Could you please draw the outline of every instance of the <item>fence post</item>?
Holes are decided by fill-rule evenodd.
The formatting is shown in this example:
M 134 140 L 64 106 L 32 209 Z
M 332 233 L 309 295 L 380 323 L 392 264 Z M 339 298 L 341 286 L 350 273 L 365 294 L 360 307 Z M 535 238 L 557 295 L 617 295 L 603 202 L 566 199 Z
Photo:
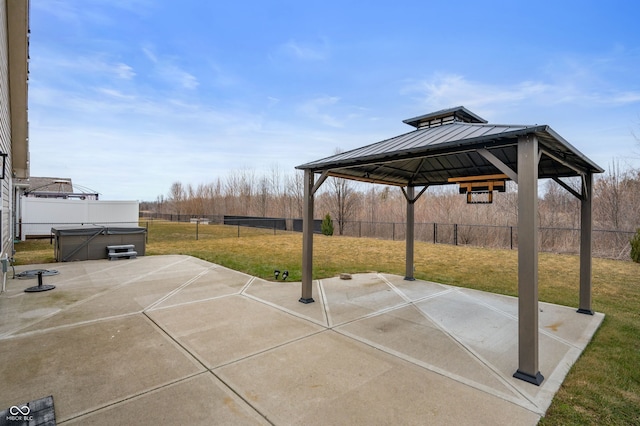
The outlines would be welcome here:
M 436 244 L 437 242 L 437 225 L 434 221 L 433 226 L 433 243 Z
M 197 237 L 199 237 L 198 233 L 199 229 L 199 219 L 196 219 L 196 240 L 200 239 Z
M 513 250 L 513 226 L 510 226 L 510 249 Z
M 393 222 L 392 225 L 392 241 L 395 241 L 395 222 Z
M 237 231 L 237 237 L 240 238 L 240 224 L 238 221 L 237 228 L 238 226 Z
M 454 224 L 454 245 L 458 246 L 458 224 Z

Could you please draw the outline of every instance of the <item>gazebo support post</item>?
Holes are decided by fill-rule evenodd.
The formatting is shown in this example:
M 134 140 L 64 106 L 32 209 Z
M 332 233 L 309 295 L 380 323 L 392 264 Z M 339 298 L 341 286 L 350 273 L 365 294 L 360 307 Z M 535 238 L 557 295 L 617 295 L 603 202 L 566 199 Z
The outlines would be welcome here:
M 405 238 L 406 242 L 406 255 L 405 280 L 411 281 L 415 280 L 414 275 L 414 252 L 415 230 L 415 203 L 425 192 L 428 188 L 428 185 L 423 186 L 422 190 L 415 196 L 415 187 L 408 185 L 406 190 L 402 187 L 403 194 L 407 202 L 406 225 L 406 234 Z
M 581 201 L 581 228 L 580 251 L 580 287 L 579 308 L 577 312 L 592 315 L 594 314 L 591 304 L 591 297 L 592 255 L 592 197 L 593 177 L 593 173 L 586 173 L 583 177 L 583 185 Z
M 312 270 L 313 256 L 314 200 L 314 174 L 312 170 L 306 169 L 304 172 L 304 194 L 303 217 L 303 231 L 302 264 L 302 294 L 299 302 L 306 304 L 314 302 L 312 295 Z
M 533 135 L 519 137 L 517 154 L 518 174 L 518 342 L 519 364 L 514 377 L 539 386 L 544 379 L 539 370 L 538 317 L 538 174 L 539 151 L 538 138 Z
M 411 186 L 408 186 L 406 192 L 407 205 L 406 218 L 406 257 L 405 280 L 411 281 L 415 280 L 414 275 L 414 249 L 415 227 L 415 187 Z

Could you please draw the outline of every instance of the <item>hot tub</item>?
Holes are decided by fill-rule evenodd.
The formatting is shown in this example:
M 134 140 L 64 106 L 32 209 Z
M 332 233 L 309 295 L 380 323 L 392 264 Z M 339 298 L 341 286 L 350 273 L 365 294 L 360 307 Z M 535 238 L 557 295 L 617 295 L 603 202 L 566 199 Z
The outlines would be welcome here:
M 85 260 L 107 259 L 107 246 L 116 245 L 133 244 L 138 256 L 145 256 L 146 228 L 140 227 L 117 227 L 89 225 L 88 226 L 62 227 L 50 228 L 54 238 L 54 254 L 57 262 Z

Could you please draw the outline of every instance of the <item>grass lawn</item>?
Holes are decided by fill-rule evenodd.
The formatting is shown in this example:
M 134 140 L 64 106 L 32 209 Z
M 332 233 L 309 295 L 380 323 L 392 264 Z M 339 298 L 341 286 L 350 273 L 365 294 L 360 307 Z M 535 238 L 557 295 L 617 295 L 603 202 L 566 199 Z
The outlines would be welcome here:
M 593 258 L 593 309 L 606 315 L 604 322 L 580 358 L 572 368 L 540 425 L 592 424 L 640 424 L 640 263 Z M 273 279 L 273 269 L 289 269 L 291 281 L 301 281 L 301 255 L 302 237 L 300 233 L 277 232 L 218 225 L 199 225 L 196 241 L 196 224 L 150 221 L 146 255 L 181 254 L 190 255 L 265 279 Z M 415 278 L 509 295 L 517 296 L 517 251 L 455 246 L 415 242 Z M 374 271 L 404 275 L 405 242 L 316 235 L 314 239 L 314 279 L 330 277 L 343 272 L 354 273 Z M 577 307 L 579 286 L 579 260 L 577 256 L 539 253 L 539 297 L 541 301 Z M 16 243 L 16 264 L 54 263 L 53 248 L 47 239 Z

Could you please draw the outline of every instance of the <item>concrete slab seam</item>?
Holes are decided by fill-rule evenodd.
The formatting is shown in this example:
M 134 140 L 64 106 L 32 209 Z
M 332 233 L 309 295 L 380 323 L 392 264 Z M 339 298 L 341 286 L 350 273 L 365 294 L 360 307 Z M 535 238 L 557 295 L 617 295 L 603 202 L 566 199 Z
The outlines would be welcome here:
M 171 291 L 164 296 L 149 305 L 142 310 L 145 311 L 150 310 L 154 307 L 158 305 L 174 295 L 183 289 L 203 276 L 209 273 L 210 269 L 215 269 L 213 266 L 212 268 L 208 268 L 202 271 L 175 289 Z
M 315 332 L 283 342 L 280 344 L 253 353 L 217 366 L 208 367 L 203 360 L 200 359 L 194 351 L 190 349 L 173 336 L 145 312 L 141 313 L 156 327 L 165 335 L 191 356 L 198 361 L 198 363 L 208 370 L 213 371 L 214 368 L 218 368 L 229 365 L 244 359 L 258 355 L 282 346 L 314 335 L 325 331 L 327 330 L 319 330 Z M 302 319 L 301 318 L 297 317 L 295 318 Z
M 321 330 L 318 330 L 305 335 L 294 338 L 287 341 L 282 342 L 276 345 L 254 352 L 250 354 L 244 355 L 238 358 L 209 368 L 207 369 L 213 372 L 216 370 L 253 358 L 275 350 L 298 342 L 312 337 L 325 332 L 330 331 L 329 329 L 325 329 Z
M 256 277 L 251 275 L 244 272 L 238 271 L 221 265 L 215 264 L 216 265 L 218 269 L 225 270 L 236 274 L 243 275 L 249 278 L 256 278 Z M 206 262 L 209 263 L 211 262 Z
M 412 304 L 416 304 L 425 301 L 438 298 L 445 295 L 456 292 L 456 288 L 451 288 L 451 287 L 444 290 L 425 296 L 420 297 L 412 300 L 411 301 Z
M 511 314 L 500 309 L 483 301 L 472 296 L 466 292 L 461 290 L 462 289 L 457 289 L 457 293 L 470 300 L 474 303 L 485 307 L 490 310 L 499 314 L 515 321 L 518 321 L 518 316 Z M 510 296 L 504 295 L 504 297 L 512 297 Z M 518 298 L 513 298 L 516 299 Z
M 4 292 L 4 294 L 0 294 L 0 299 L 11 299 L 24 296 L 27 294 L 23 291 L 20 292 L 11 296 L 7 296 L 7 292 Z
M 246 398 L 239 392 L 237 391 L 230 385 L 221 377 L 211 370 L 207 370 L 217 379 L 228 389 L 239 398 L 259 415 L 267 421 L 270 425 L 275 425 L 267 416 L 267 415 L 263 413 Z
M 66 324 L 62 324 L 57 326 L 30 331 L 23 333 L 6 336 L 0 336 L 0 340 L 9 340 L 9 339 L 26 337 L 35 336 L 65 329 L 71 329 L 77 327 L 118 319 L 141 314 L 144 311 L 138 311 L 132 312 L 106 317 L 99 318 Z
M 70 279 L 64 281 L 60 281 L 59 284 L 67 283 L 68 282 L 77 281 L 85 277 L 90 277 L 96 275 L 101 275 L 108 271 L 115 269 L 129 267 L 133 263 L 143 262 L 141 258 L 134 259 L 130 259 L 130 262 L 123 263 L 121 262 L 109 262 L 107 267 L 98 271 L 82 274 Z M 190 259 L 187 255 L 183 258 L 179 258 L 177 261 L 160 268 L 159 270 L 168 267 L 173 266 L 186 261 Z M 136 277 L 129 281 L 137 280 L 140 277 Z M 125 284 L 129 282 L 125 282 Z
M 495 389 L 464 377 L 447 371 L 434 365 L 412 357 L 395 350 L 379 344 L 345 330 L 333 329 L 335 332 L 388 354 L 447 378 L 509 402 L 519 406 L 537 414 L 542 415 L 537 405 L 525 398 L 520 398 L 500 392 Z M 508 385 L 504 387 L 510 388 Z
M 13 337 L 16 336 L 29 335 L 29 332 L 21 334 L 13 334 L 15 333 L 22 329 L 27 328 L 31 325 L 39 322 L 39 320 L 38 320 L 23 326 L 19 326 L 16 328 L 0 334 L 0 340 Z M 42 318 L 45 319 L 51 317 L 61 312 L 62 310 L 63 309 L 58 309 L 46 315 L 46 318 Z
M 171 341 L 197 362 L 197 363 L 201 365 L 204 370 L 209 370 L 205 363 L 188 348 L 175 338 L 166 330 L 154 320 L 146 312 L 142 312 L 143 317 L 147 319 L 151 323 L 152 327 L 156 328 L 160 333 Z
M 389 312 L 403 308 L 409 306 L 413 304 L 413 302 L 401 302 L 401 303 L 388 307 L 383 308 L 363 315 L 359 317 L 342 322 L 331 326 L 330 329 L 343 326 L 359 321 L 366 319 L 375 317 Z
M 239 290 L 238 294 L 244 294 L 245 292 L 252 284 L 256 279 L 257 278 L 252 276 L 244 285 L 240 291 Z
M 513 315 L 483 301 L 474 297 L 467 292 L 462 290 L 456 292 L 468 299 L 472 300 L 476 304 L 483 306 L 492 311 L 502 315 L 517 322 L 519 319 L 518 317 Z M 538 324 L 539 333 L 544 335 L 565 345 L 579 349 L 585 349 L 548 331 L 543 328 Z M 497 296 L 512 297 L 507 295 L 499 295 Z M 545 302 L 539 302 L 540 304 Z
M 381 279 L 383 281 L 397 294 L 403 299 L 407 302 L 411 302 L 411 298 L 409 297 L 403 292 L 399 289 L 389 280 L 380 273 L 377 273 L 377 277 Z
M 108 292 L 117 290 L 127 285 L 165 269 L 188 260 L 187 257 L 176 262 L 169 264 L 154 271 L 146 273 L 131 279 L 113 287 L 106 289 L 79 301 L 65 307 L 62 311 L 77 307 L 94 299 L 108 293 Z M 25 324 L 9 332 L 9 334 L 13 334 L 21 330 L 32 326 L 48 319 L 59 312 L 48 314 L 34 321 Z M 85 274 L 81 277 L 85 277 L 89 274 Z
M 508 388 L 512 389 L 513 392 L 520 395 L 532 404 L 537 405 L 531 398 L 530 396 L 524 393 L 510 382 L 511 376 L 512 375 L 506 376 L 491 363 L 485 359 L 478 353 L 459 339 L 453 334 L 436 321 L 427 313 L 414 304 L 412 304 L 415 308 L 438 329 L 446 335 L 462 349 L 478 360 L 479 363 L 484 366 L 493 374 L 496 379 L 504 384 Z
M 110 401 L 103 405 L 96 408 L 95 407 L 78 413 L 61 421 L 57 421 L 57 424 L 62 424 L 109 408 L 154 392 L 180 383 L 184 381 L 189 380 L 197 376 L 210 373 L 212 373 L 207 370 L 185 376 L 181 378 L 160 385 L 155 387 L 144 390 L 117 400 Z
M 322 280 L 317 280 L 318 291 L 320 295 L 320 298 L 322 302 L 324 314 L 325 314 L 326 324 L 327 327 L 332 327 L 333 325 L 331 318 L 329 304 L 327 299 L 327 295 L 323 285 Z
M 165 306 L 156 306 L 151 309 L 147 309 L 144 311 L 139 312 L 154 312 L 167 309 L 171 309 L 176 307 L 183 306 L 211 301 L 239 295 L 239 293 L 237 292 L 227 294 L 194 300 L 182 302 L 171 305 Z
M 327 325 L 310 317 L 306 316 L 294 311 L 281 306 L 274 303 L 260 298 L 254 295 L 246 293 L 239 296 L 245 297 L 254 301 L 268 306 L 295 317 L 299 319 L 305 320 L 311 322 L 316 325 L 325 327 Z
M 396 292 L 397 294 L 408 302 L 415 303 L 438 297 L 445 294 L 455 291 L 457 287 L 450 286 L 442 284 L 434 283 L 421 280 L 416 280 L 416 282 L 422 282 L 426 283 L 435 284 L 441 286 L 448 287 L 445 289 L 429 295 L 413 299 L 407 295 L 400 289 L 396 286 L 388 279 L 381 273 L 377 273 L 378 277 L 380 278 Z

